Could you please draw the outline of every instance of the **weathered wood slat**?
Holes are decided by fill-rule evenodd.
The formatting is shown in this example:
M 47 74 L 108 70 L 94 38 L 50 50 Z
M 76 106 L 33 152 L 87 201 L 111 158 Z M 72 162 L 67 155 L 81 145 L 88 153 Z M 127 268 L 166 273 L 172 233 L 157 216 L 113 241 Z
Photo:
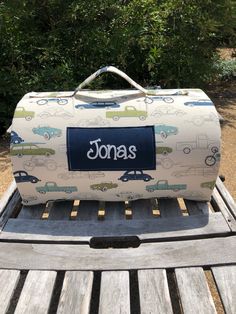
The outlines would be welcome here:
M 0 268 L 9 269 L 42 269 L 47 270 L 51 269 L 66 270 L 84 270 L 137 269 L 166 268 L 211 265 L 211 266 L 236 263 L 236 236 L 230 236 L 232 237 L 195 240 L 154 243 L 145 243 L 136 248 L 125 249 L 95 249 L 91 248 L 86 245 L 40 244 L 10 243 L 0 242 Z
M 220 194 L 227 205 L 228 205 L 231 212 L 234 216 L 235 220 L 236 218 L 236 204 L 233 198 L 223 183 L 219 177 L 218 177 L 216 182 L 216 186 Z
M 80 203 L 78 209 L 77 219 L 83 221 L 88 220 L 93 221 L 97 221 L 99 205 L 99 202 L 97 201 L 80 201 Z
M 20 271 L 14 270 L 0 270 L 0 314 L 7 313 L 7 312 L 10 305 L 10 302 L 18 282 L 20 277 Z
M 49 272 L 45 271 L 29 271 L 17 305 L 15 312 L 15 314 L 31 313 L 35 313 L 39 314 L 48 313 L 49 308 L 52 294 L 55 282 L 56 276 L 56 272 L 52 271 Z
M 216 282 L 217 287 L 219 291 L 224 308 L 226 313 L 229 314 L 235 314 L 236 312 L 236 298 L 235 300 L 236 292 L 236 265 L 232 265 L 234 266 L 228 266 L 212 267 L 212 271 Z
M 173 313 L 169 291 L 168 286 L 166 272 L 164 269 L 154 269 L 152 270 L 142 270 L 138 271 L 139 294 L 140 298 L 140 311 L 142 314 L 151 313 L 160 314 L 164 313 L 169 314 Z
M 150 200 L 144 199 L 139 199 L 141 200 L 133 201 L 131 202 L 131 206 L 133 215 L 133 219 L 149 219 L 153 217 L 152 210 L 152 208 Z
M 0 218 L 0 233 L 4 227 L 6 223 L 10 217 L 14 212 L 16 208 L 20 203 L 21 202 L 21 198 L 18 190 L 16 190 L 13 195 L 12 197 L 6 206 L 5 209 L 2 214 Z
M 129 273 L 126 271 L 109 271 L 107 272 L 103 272 L 101 278 L 101 286 L 99 306 L 99 314 L 111 314 L 109 313 L 118 314 L 130 314 L 130 303 L 129 280 Z
M 182 216 L 182 212 L 177 199 L 171 199 L 163 198 L 158 200 L 159 208 L 161 213 L 161 217 L 169 217 Z
M 73 201 L 62 201 L 58 202 L 51 202 L 53 203 L 49 205 L 50 207 L 48 220 L 69 220 L 70 218 L 70 214 L 72 210 L 73 206 Z
M 186 268 L 184 269 L 175 269 L 176 278 L 183 310 L 184 313 L 188 314 L 196 313 L 213 314 L 217 314 L 211 294 L 202 268 Z
M 69 221 L 38 220 L 16 219 L 10 219 L 0 235 L 0 239 L 10 240 L 45 241 L 67 241 L 71 242 L 88 241 L 93 237 L 112 236 L 138 236 L 142 240 L 152 240 L 191 237 L 200 237 L 212 235 L 229 234 L 231 230 L 220 213 L 216 213 L 213 215 L 200 215 L 185 217 L 174 217 L 170 219 L 167 218 L 129 221 L 125 220 L 106 220 L 102 222 Z
M 10 185 L 6 191 L 2 196 L 0 200 L 0 217 L 5 208 L 7 204 L 13 195 L 17 188 L 15 180 L 13 180 Z
M 43 212 L 45 208 L 45 205 L 39 204 L 41 205 L 24 206 L 22 208 L 17 218 L 24 219 L 41 219 Z
M 212 194 L 212 201 L 213 205 L 218 207 L 219 211 L 220 210 L 229 226 L 232 231 L 236 231 L 236 222 L 234 218 L 228 209 L 226 205 L 220 195 L 217 189 L 215 187 Z
M 207 215 L 211 214 L 211 211 L 207 202 L 203 202 L 197 201 L 187 200 L 185 199 L 184 201 L 186 205 L 188 212 L 191 215 L 196 215 L 207 214 Z
M 93 272 L 81 272 L 70 271 L 66 272 L 60 297 L 57 313 L 60 314 L 66 313 L 64 314 L 82 313 L 84 314 L 89 313 L 90 307 L 92 289 L 93 279 Z

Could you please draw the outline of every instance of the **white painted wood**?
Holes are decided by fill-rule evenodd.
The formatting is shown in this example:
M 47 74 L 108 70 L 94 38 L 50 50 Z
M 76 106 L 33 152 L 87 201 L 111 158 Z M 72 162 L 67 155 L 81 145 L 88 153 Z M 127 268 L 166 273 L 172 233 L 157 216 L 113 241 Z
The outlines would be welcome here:
M 13 240 L 20 241 L 18 240 L 57 241 L 67 241 L 71 242 L 88 241 L 93 237 L 112 236 L 137 236 L 142 240 L 154 240 L 159 239 L 191 237 L 225 234 L 229 235 L 230 229 L 221 213 L 216 213 L 213 215 L 200 215 L 180 217 L 140 220 L 109 220 L 92 222 L 88 221 L 58 221 L 19 219 L 10 219 L 6 225 L 3 231 L 0 235 L 0 239 Z
M 18 219 L 41 219 L 43 213 L 45 208 L 45 205 L 39 204 L 41 205 L 24 206 L 22 208 L 17 218 Z
M 20 277 L 20 271 L 16 270 L 0 270 L 0 314 L 7 313 L 8 309 L 10 305 L 10 302 Z
M 16 190 L 6 206 L 0 218 L 0 232 L 1 232 L 5 225 L 8 220 L 15 210 L 16 206 L 20 204 L 21 198 L 18 190 Z
M 173 313 L 170 296 L 169 292 L 167 278 L 165 269 L 153 269 L 151 270 L 142 270 L 138 271 L 139 297 L 140 295 L 140 310 L 141 314 L 147 314 L 151 313 L 160 314 L 169 314 Z
M 77 220 L 83 221 L 88 220 L 92 221 L 96 221 L 98 220 L 98 216 L 99 202 L 97 201 L 80 201 L 79 208 L 78 206 Z
M 0 242 L 0 268 L 32 269 L 57 270 L 104 270 L 115 269 L 119 270 L 126 269 L 138 269 L 165 268 L 214 265 L 231 264 L 236 262 L 236 235 L 231 237 L 194 240 L 153 243 L 145 243 L 136 248 L 124 249 L 93 249 L 86 245 L 43 244 L 9 243 Z
M 197 201 L 187 200 L 185 199 L 184 201 L 189 214 L 190 215 L 200 215 L 204 214 L 208 215 L 211 214 L 211 211 L 209 206 L 207 202 L 203 202 Z
M 133 219 L 140 219 L 145 220 L 143 219 L 148 219 L 153 218 L 151 201 L 146 199 L 141 199 L 139 200 L 138 200 L 130 202 L 131 207 L 132 209 Z
M 158 199 L 159 208 L 161 213 L 161 216 L 162 218 L 167 217 L 171 217 L 182 216 L 182 212 L 177 199 L 173 199 L 161 198 L 162 199 Z
M 70 218 L 70 214 L 72 210 L 73 206 L 73 201 L 61 201 L 59 202 L 53 202 L 49 205 L 50 207 L 48 220 L 69 220 Z
M 129 273 L 126 271 L 108 271 L 106 272 L 102 272 L 101 281 L 101 286 L 99 306 L 99 314 L 130 314 L 130 303 L 129 280 Z
M 52 294 L 55 282 L 56 276 L 56 271 L 29 271 L 18 302 L 15 312 L 15 314 L 19 314 L 28 313 L 30 314 L 35 313 L 39 314 L 48 313 L 49 308 Z
M 223 183 L 219 177 L 218 177 L 216 181 L 216 186 L 220 194 L 226 203 L 229 207 L 231 211 L 231 212 L 234 216 L 235 220 L 236 218 L 236 204 L 233 198 Z
M 2 196 L 0 200 L 0 215 L 1 215 L 5 208 L 7 204 L 13 195 L 17 188 L 15 180 L 13 180 L 8 188 Z
M 178 288 L 183 310 L 184 313 L 189 314 L 195 313 L 196 314 L 217 314 L 214 304 L 204 273 L 203 269 L 199 267 L 194 268 L 190 268 L 176 269 L 175 271 Z
M 68 271 L 67 273 L 66 271 L 60 298 L 57 313 L 60 314 L 69 314 L 78 313 L 85 314 L 89 313 L 90 307 L 93 279 L 93 272 Z
M 235 299 L 236 293 L 236 265 L 231 265 L 233 266 L 224 266 L 212 267 L 212 271 L 215 279 L 218 290 L 220 294 L 223 305 L 226 313 L 229 314 L 235 314 L 236 312 L 236 297 Z

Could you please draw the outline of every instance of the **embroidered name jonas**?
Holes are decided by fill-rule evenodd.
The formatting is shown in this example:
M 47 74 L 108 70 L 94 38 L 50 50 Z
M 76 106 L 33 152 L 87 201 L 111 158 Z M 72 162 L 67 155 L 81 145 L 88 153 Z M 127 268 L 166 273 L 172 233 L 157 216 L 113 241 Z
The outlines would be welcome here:
M 87 153 L 87 157 L 92 160 L 99 159 L 97 158 L 104 159 L 110 159 L 114 160 L 123 159 L 125 160 L 130 159 L 135 159 L 136 155 L 137 149 L 135 145 L 131 145 L 128 147 L 124 146 L 126 145 L 121 145 L 117 146 L 109 144 L 105 145 L 103 144 L 99 146 L 99 143 L 103 141 L 99 138 L 97 139 L 89 142 L 91 146 L 93 146 Z

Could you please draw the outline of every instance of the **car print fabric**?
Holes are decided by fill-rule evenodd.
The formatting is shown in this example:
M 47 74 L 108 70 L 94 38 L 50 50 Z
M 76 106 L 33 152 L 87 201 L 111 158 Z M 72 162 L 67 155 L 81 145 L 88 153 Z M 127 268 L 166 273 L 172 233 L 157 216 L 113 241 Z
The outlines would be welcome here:
M 209 201 L 219 171 L 221 135 L 218 116 L 214 105 L 205 93 L 199 89 L 146 90 L 134 84 L 139 90 L 88 91 L 80 89 L 75 92 L 32 92 L 25 95 L 17 105 L 14 116 L 11 131 L 11 153 L 13 172 L 24 205 L 45 203 L 49 200 L 86 200 L 121 201 L 159 197 L 182 197 L 186 199 Z M 77 167 L 71 167 L 69 149 L 73 151 L 73 163 Z M 71 130 L 83 130 L 69 138 Z M 145 128 L 150 129 L 153 136 L 145 135 Z M 84 169 L 80 162 L 81 150 L 83 154 Z M 145 146 L 145 136 L 147 143 L 150 139 L 150 146 Z M 132 132 L 134 128 L 143 133 Z M 84 150 L 79 147 L 83 143 Z M 83 142 L 79 137 L 83 135 Z M 120 136 L 119 130 L 123 130 Z M 128 80 L 124 73 L 123 77 Z

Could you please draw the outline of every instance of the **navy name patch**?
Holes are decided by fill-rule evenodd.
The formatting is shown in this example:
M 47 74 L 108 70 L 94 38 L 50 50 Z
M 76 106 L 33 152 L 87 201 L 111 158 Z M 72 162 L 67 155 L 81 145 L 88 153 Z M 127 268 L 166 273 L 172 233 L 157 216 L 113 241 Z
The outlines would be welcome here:
M 145 127 L 122 127 L 100 128 L 90 128 L 68 127 L 67 130 L 67 148 L 68 166 L 70 171 L 87 171 L 100 170 L 105 171 L 134 169 L 141 170 L 156 170 L 155 139 L 154 126 L 147 126 Z

